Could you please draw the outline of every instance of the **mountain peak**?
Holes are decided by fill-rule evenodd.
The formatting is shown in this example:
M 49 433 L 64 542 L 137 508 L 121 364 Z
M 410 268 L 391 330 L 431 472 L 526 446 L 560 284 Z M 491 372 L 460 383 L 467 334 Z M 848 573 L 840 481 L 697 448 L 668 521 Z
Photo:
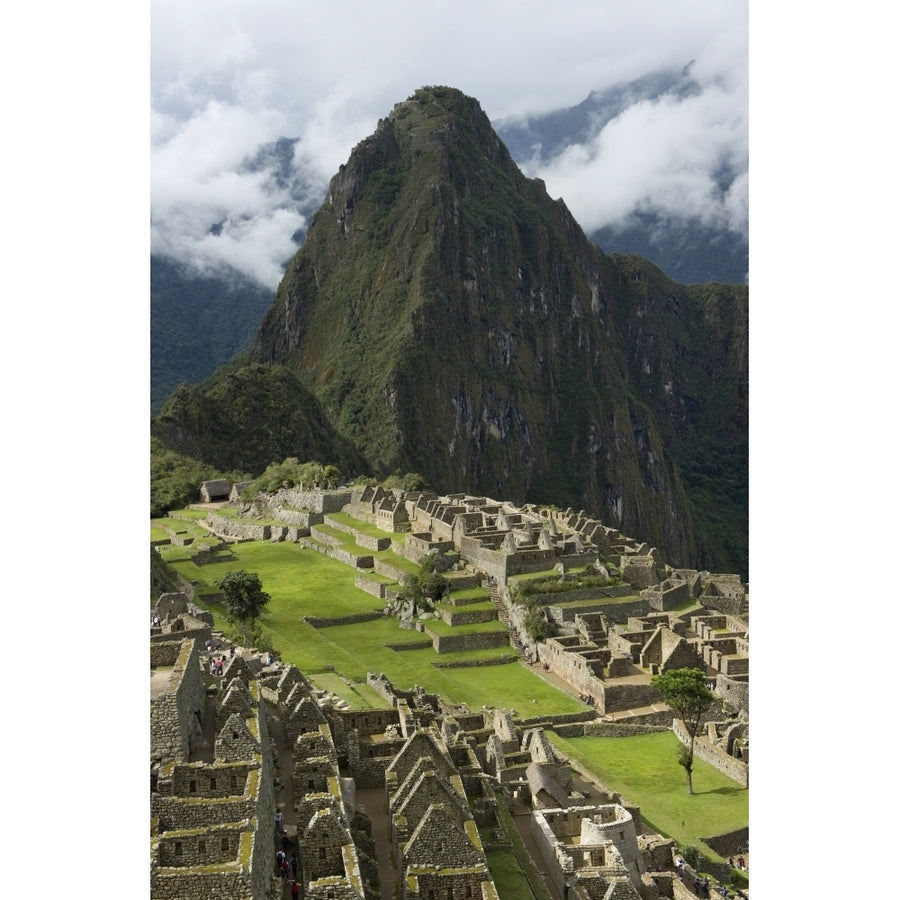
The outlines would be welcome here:
M 284 365 L 318 402 L 330 425 L 368 459 L 372 474 L 419 471 L 434 488 L 508 497 L 517 502 L 559 503 L 596 512 L 602 520 L 667 550 L 672 559 L 689 566 L 709 551 L 709 534 L 694 522 L 698 503 L 685 494 L 685 468 L 702 487 L 711 467 L 740 468 L 746 448 L 746 404 L 741 400 L 746 371 L 746 289 L 676 284 L 643 259 L 609 257 L 587 239 L 562 202 L 550 199 L 542 183 L 523 176 L 476 100 L 450 87 L 424 87 L 394 107 L 332 177 L 327 198 L 311 222 L 304 245 L 292 259 L 250 351 L 253 363 Z M 247 460 L 243 467 L 254 471 L 272 460 Z

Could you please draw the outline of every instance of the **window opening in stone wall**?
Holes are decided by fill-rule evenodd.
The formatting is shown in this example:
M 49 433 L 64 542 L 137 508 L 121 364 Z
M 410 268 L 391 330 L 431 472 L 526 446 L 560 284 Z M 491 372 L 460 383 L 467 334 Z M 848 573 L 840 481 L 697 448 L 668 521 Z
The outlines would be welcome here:
M 309 779 L 308 782 L 308 790 L 313 790 L 315 785 L 314 779 Z
M 229 850 L 229 841 L 227 837 L 223 837 L 221 841 L 221 849 L 226 852 L 230 851 Z
M 189 791 L 192 793 L 196 792 L 196 781 L 192 779 L 189 783 Z
M 183 852 L 182 842 L 175 842 L 174 851 L 176 856 L 182 856 Z
M 206 850 L 205 841 L 201 840 L 198 843 L 198 854 L 205 854 Z
M 211 777 L 210 780 L 210 788 L 211 790 L 215 790 L 217 786 L 217 781 L 215 777 Z
M 323 860 L 326 856 L 326 849 L 324 846 L 320 846 L 322 847 L 319 847 L 319 858 Z
M 238 780 L 237 776 L 233 775 L 231 777 L 231 787 L 233 788 L 237 788 L 238 786 Z

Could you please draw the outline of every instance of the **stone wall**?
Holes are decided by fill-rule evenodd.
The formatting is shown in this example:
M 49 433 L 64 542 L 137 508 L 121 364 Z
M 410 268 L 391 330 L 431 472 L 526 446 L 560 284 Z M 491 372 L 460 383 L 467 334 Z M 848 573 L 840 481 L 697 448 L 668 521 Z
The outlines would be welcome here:
M 390 548 L 392 540 L 389 536 L 380 537 L 369 535 L 341 522 L 330 516 L 324 516 L 324 524 L 341 532 L 352 536 L 354 540 L 359 546 L 372 551 L 382 551 Z
M 690 599 L 691 593 L 690 585 L 685 581 L 668 579 L 653 587 L 644 589 L 640 596 L 648 601 L 650 608 L 662 612 L 671 610 L 680 604 Z
M 717 674 L 715 684 L 715 693 L 720 696 L 727 705 L 737 711 L 743 711 L 749 714 L 749 679 L 746 675 L 735 678 L 722 674 Z
M 432 639 L 433 647 L 437 653 L 455 652 L 465 650 L 497 648 L 510 646 L 507 631 L 482 632 L 454 635 L 442 635 L 434 632 L 425 625 L 425 631 Z
M 245 778 L 242 784 L 246 784 L 254 792 L 237 796 L 214 798 L 204 798 L 204 802 L 197 802 L 199 798 L 195 796 L 181 797 L 168 796 L 158 793 L 151 794 L 151 815 L 158 818 L 161 829 L 167 832 L 189 829 L 203 829 L 242 821 L 257 815 L 259 774 L 257 769 L 253 778 Z M 229 776 L 222 776 L 225 781 Z
M 543 593 L 536 592 L 528 595 L 528 600 L 537 605 L 546 606 L 558 605 L 581 600 L 602 601 L 606 598 L 620 598 L 632 595 L 633 591 L 630 585 L 611 585 L 603 587 L 596 586 Z M 647 608 L 645 603 L 642 608 Z
M 305 489 L 301 488 L 284 489 L 278 493 L 284 504 L 299 509 L 321 514 L 340 512 L 345 504 L 351 503 L 352 495 L 350 490 L 323 490 L 315 488 Z
M 197 644 L 191 640 L 180 641 L 178 653 L 165 691 L 151 699 L 150 719 L 151 727 L 151 761 L 158 761 L 164 759 L 187 759 L 191 749 L 202 739 L 200 720 L 205 706 L 205 685 L 202 678 Z
M 623 724 L 612 722 L 606 722 L 596 719 L 586 722 L 555 726 L 554 730 L 562 737 L 588 736 L 593 737 L 622 737 L 665 732 L 671 729 L 671 712 L 667 710 L 657 714 L 662 721 L 658 724 Z
M 315 540 L 301 540 L 302 545 L 317 550 L 332 558 L 354 568 L 370 569 L 374 568 L 378 571 L 372 556 L 366 555 L 358 555 L 349 551 L 338 545 L 338 540 L 332 536 L 313 528 L 310 536 Z
M 281 505 L 275 505 L 271 510 L 272 517 L 286 525 L 293 526 L 304 536 L 308 536 L 310 528 L 324 521 L 324 516 L 320 513 L 311 512 L 304 510 L 291 508 Z
M 455 549 L 452 540 L 435 540 L 430 532 L 407 533 L 403 551 L 405 556 L 418 564 L 431 552 L 446 553 Z M 396 546 L 394 549 L 397 553 Z
M 235 538 L 241 540 L 270 540 L 272 536 L 272 529 L 270 525 L 264 525 L 248 521 L 240 521 L 210 510 L 206 517 L 205 521 L 210 530 L 220 536 Z
M 391 579 L 402 584 L 408 576 L 406 572 L 387 563 L 375 557 L 368 567 L 373 568 L 378 574 Z
M 150 639 L 151 647 L 158 643 L 166 643 L 188 639 L 198 642 L 201 646 L 205 645 L 206 640 L 211 638 L 212 632 L 212 625 L 184 613 L 171 621 L 168 625 L 151 628 Z
M 312 616 L 305 616 L 303 620 L 313 627 L 317 629 L 338 625 L 345 625 L 368 621 L 372 621 L 382 618 L 384 614 L 379 610 L 374 610 L 369 612 L 329 618 Z
M 632 684 L 620 683 L 614 680 L 605 682 L 604 712 L 608 713 L 651 705 L 660 702 L 660 696 L 657 690 L 649 684 Z
M 694 755 L 698 758 L 709 764 L 743 787 L 749 787 L 749 768 L 747 764 L 731 756 L 718 747 L 712 744 L 699 734 L 694 741 Z M 674 719 L 672 725 L 673 730 L 681 743 L 687 747 L 690 742 L 689 735 L 682 720 Z
M 355 576 L 354 583 L 355 587 L 381 600 L 395 599 L 399 593 L 399 589 L 395 586 L 390 586 L 367 576 L 367 575 L 360 573 Z
M 473 610 L 464 608 L 460 609 L 452 609 L 445 607 L 440 607 L 439 612 L 441 618 L 447 625 L 452 626 L 475 624 L 493 621 L 497 620 L 497 608 L 492 605 L 490 609 Z
M 546 605 L 547 614 L 550 619 L 558 624 L 574 622 L 576 616 L 586 613 L 604 614 L 610 623 L 625 623 L 629 617 L 645 615 L 649 608 L 647 601 L 635 595 L 632 602 L 626 602 L 621 599 L 605 601 L 602 597 L 598 596 L 595 588 L 592 599 L 585 599 L 583 604 L 565 608 L 555 605 L 564 602 L 554 595 L 552 601 Z M 631 589 L 626 587 L 624 596 L 632 595 Z

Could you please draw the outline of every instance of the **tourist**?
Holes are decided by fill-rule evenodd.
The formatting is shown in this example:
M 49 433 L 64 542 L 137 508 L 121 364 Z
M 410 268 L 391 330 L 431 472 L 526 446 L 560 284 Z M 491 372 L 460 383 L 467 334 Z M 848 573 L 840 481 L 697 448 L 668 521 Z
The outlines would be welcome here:
M 289 864 L 287 860 L 288 859 L 284 859 L 281 864 L 281 876 L 283 880 L 287 880 L 289 869 Z
M 738 866 L 741 870 L 745 870 L 746 868 L 745 864 L 745 860 L 743 856 L 738 857 Z
M 291 882 L 290 889 L 291 887 L 291 897 L 299 897 L 299 884 L 296 879 L 296 877 L 294 877 Z
M 276 832 L 280 834 L 283 833 L 283 814 L 281 808 L 276 809 L 275 816 L 275 824 Z
M 299 864 L 297 859 L 296 854 L 292 854 L 290 862 L 293 877 L 296 879 Z
M 276 855 L 276 873 L 279 874 L 281 873 L 281 868 L 285 858 L 285 853 L 281 850 L 279 850 Z

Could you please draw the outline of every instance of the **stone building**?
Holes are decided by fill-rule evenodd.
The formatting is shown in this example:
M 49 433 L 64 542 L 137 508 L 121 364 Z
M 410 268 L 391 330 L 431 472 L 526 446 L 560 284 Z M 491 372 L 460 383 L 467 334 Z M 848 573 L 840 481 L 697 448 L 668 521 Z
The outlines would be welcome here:
M 175 648 L 178 652 L 164 686 L 151 698 L 151 897 L 167 900 L 198 896 L 260 900 L 268 896 L 271 885 L 271 849 L 274 836 L 274 772 L 265 711 L 257 680 L 246 684 L 234 677 L 219 694 L 212 710 L 207 704 L 197 642 L 187 639 L 176 645 L 151 644 L 151 681 L 165 674 Z M 211 758 L 195 759 L 202 749 L 204 725 L 210 715 L 214 718 L 216 738 Z

